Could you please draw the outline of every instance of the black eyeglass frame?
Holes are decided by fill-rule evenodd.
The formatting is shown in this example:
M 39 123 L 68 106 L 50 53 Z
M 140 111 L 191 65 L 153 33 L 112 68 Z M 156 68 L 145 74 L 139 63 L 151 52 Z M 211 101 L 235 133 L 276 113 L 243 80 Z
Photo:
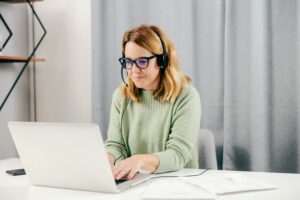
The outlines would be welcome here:
M 123 57 L 119 58 L 119 61 L 122 67 L 122 68 L 127 69 L 132 69 L 134 63 L 139 69 L 146 69 L 149 65 L 149 61 L 152 59 L 157 57 L 157 55 L 151 55 L 153 56 L 145 57 L 140 57 L 134 60 L 133 60 L 129 58 Z M 146 67 L 142 67 L 138 65 L 137 60 L 139 60 L 140 59 L 146 59 L 147 61 L 147 63 Z M 128 60 L 132 61 L 132 63 L 130 67 L 126 67 L 126 60 Z

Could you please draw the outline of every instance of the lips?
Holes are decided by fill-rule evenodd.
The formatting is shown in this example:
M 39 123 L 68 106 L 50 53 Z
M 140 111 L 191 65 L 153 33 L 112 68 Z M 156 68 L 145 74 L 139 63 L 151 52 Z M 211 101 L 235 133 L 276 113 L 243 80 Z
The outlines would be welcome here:
M 133 78 L 139 80 L 139 79 L 143 79 L 145 77 L 141 76 L 133 76 Z

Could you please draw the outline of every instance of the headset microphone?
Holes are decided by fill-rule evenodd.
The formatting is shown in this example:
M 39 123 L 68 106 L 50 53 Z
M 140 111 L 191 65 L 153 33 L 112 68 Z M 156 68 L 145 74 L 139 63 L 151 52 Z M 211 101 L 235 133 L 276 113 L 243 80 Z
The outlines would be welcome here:
M 126 87 L 128 87 L 128 84 L 125 82 L 123 73 L 124 67 L 122 65 L 121 70 L 121 76 L 122 80 Z M 127 73 L 127 70 L 126 71 Z

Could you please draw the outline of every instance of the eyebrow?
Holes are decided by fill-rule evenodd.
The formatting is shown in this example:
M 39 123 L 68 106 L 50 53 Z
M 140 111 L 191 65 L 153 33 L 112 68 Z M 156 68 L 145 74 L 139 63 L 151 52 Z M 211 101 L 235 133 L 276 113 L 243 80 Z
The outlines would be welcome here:
M 141 56 L 134 59 L 126 56 L 123 58 L 127 58 L 132 60 L 136 60 L 140 58 L 145 58 L 153 56 L 154 55 L 151 55 L 147 56 Z

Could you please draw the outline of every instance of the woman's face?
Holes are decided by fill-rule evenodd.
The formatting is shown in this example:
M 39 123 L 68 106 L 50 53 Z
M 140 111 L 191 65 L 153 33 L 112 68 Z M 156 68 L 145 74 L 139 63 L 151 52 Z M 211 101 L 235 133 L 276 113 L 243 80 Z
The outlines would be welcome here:
M 149 60 L 149 63 L 147 68 L 143 69 L 137 67 L 135 63 L 133 63 L 133 66 L 129 69 L 128 70 L 127 68 L 129 77 L 132 79 L 136 87 L 142 89 L 151 91 L 155 90 L 158 86 L 160 77 L 160 67 L 157 65 L 156 58 L 154 58 Z M 135 60 L 142 57 L 149 57 L 154 55 L 149 51 L 140 46 L 133 42 L 130 41 L 126 44 L 125 49 L 125 57 L 131 59 L 131 60 Z

